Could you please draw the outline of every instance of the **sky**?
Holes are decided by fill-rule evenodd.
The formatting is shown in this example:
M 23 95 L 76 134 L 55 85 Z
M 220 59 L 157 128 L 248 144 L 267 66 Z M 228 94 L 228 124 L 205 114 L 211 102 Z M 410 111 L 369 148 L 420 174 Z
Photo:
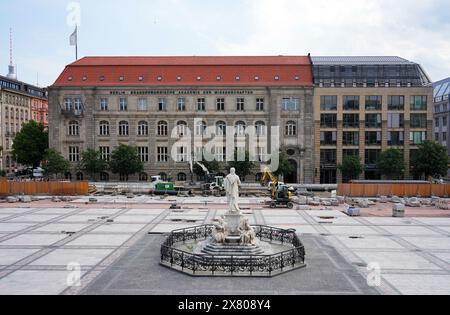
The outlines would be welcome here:
M 434 82 L 450 76 L 450 0 L 268 0 L 81 0 L 77 1 L 55 0 L 0 0 L 0 74 L 6 75 L 9 62 L 9 28 L 13 29 L 13 58 L 16 65 L 19 80 L 42 86 L 51 85 L 67 64 L 75 61 L 75 48 L 69 45 L 69 36 L 74 30 L 74 21 L 78 21 L 79 57 L 102 55 L 112 56 L 123 55 L 304 55 L 390 55 L 399 56 L 421 64 Z

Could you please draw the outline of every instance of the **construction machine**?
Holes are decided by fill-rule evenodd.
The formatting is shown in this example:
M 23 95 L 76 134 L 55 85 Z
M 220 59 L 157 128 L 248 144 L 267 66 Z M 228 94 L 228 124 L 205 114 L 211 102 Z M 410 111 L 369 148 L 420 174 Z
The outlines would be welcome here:
M 271 195 L 271 199 L 272 199 L 269 203 L 270 207 L 274 209 L 281 206 L 286 207 L 293 210 L 294 204 L 292 201 L 292 192 L 290 188 L 282 183 L 279 182 L 270 169 L 266 166 L 261 182 L 262 186 L 266 186 L 269 182 L 269 184 Z

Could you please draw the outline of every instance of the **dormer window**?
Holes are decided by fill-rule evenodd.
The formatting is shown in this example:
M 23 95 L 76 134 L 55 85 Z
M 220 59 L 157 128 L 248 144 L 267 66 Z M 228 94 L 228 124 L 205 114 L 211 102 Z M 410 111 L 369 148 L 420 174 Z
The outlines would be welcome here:
M 73 79 L 72 75 L 71 77 L 70 75 L 68 78 L 68 81 L 72 81 Z
M 297 74 L 294 78 L 296 81 L 300 80 L 300 78 Z
M 124 81 L 124 76 L 120 76 L 119 79 L 119 81 Z
M 278 75 L 277 75 L 273 78 L 277 81 L 281 80 L 280 79 L 280 76 Z
M 104 81 L 105 80 L 105 76 L 100 76 L 100 81 Z
M 158 81 L 162 81 L 162 76 L 158 76 L 157 79 Z
M 260 79 L 260 77 L 259 76 L 255 76 L 255 81 L 259 81 Z
M 87 76 L 83 76 L 82 79 L 83 81 L 87 81 Z
M 182 77 L 181 76 L 177 76 L 177 81 L 181 81 L 182 79 Z
M 240 81 L 240 76 L 236 76 L 235 79 L 236 81 Z
M 197 81 L 201 81 L 202 79 L 202 77 L 201 76 L 197 76 Z
M 216 75 L 216 80 L 219 81 L 221 81 L 222 78 L 219 74 L 217 77 Z
M 143 76 L 139 76 L 138 79 L 139 81 L 143 81 L 144 79 L 144 77 Z

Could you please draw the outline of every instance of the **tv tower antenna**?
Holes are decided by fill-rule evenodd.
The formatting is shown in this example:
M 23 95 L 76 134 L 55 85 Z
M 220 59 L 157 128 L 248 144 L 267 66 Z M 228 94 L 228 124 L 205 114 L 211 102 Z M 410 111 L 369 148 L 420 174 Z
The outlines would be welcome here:
M 17 78 L 16 70 L 14 65 L 13 62 L 13 43 L 12 28 L 10 28 L 10 63 L 8 67 L 8 72 L 7 76 L 8 78 L 16 80 Z

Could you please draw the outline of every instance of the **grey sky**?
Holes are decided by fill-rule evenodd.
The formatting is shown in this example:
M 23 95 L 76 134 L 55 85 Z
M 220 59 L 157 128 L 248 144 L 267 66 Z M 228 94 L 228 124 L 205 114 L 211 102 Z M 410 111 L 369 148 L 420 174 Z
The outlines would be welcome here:
M 450 76 L 450 19 L 449 0 L 343 0 L 339 1 L 321 0 L 308 1 L 304 0 L 129 0 L 80 0 L 81 24 L 79 30 L 79 55 L 300 55 L 310 53 L 314 55 L 397 55 L 421 63 L 434 81 Z M 65 65 L 74 60 L 74 48 L 69 46 L 69 36 L 74 29 L 67 24 L 67 5 L 72 1 L 58 0 L 23 0 L 9 1 L 3 0 L 0 16 L 0 73 L 6 74 L 9 57 L 9 26 L 14 30 L 14 61 L 18 68 L 19 79 L 36 84 L 38 72 L 40 85 L 52 84 Z

